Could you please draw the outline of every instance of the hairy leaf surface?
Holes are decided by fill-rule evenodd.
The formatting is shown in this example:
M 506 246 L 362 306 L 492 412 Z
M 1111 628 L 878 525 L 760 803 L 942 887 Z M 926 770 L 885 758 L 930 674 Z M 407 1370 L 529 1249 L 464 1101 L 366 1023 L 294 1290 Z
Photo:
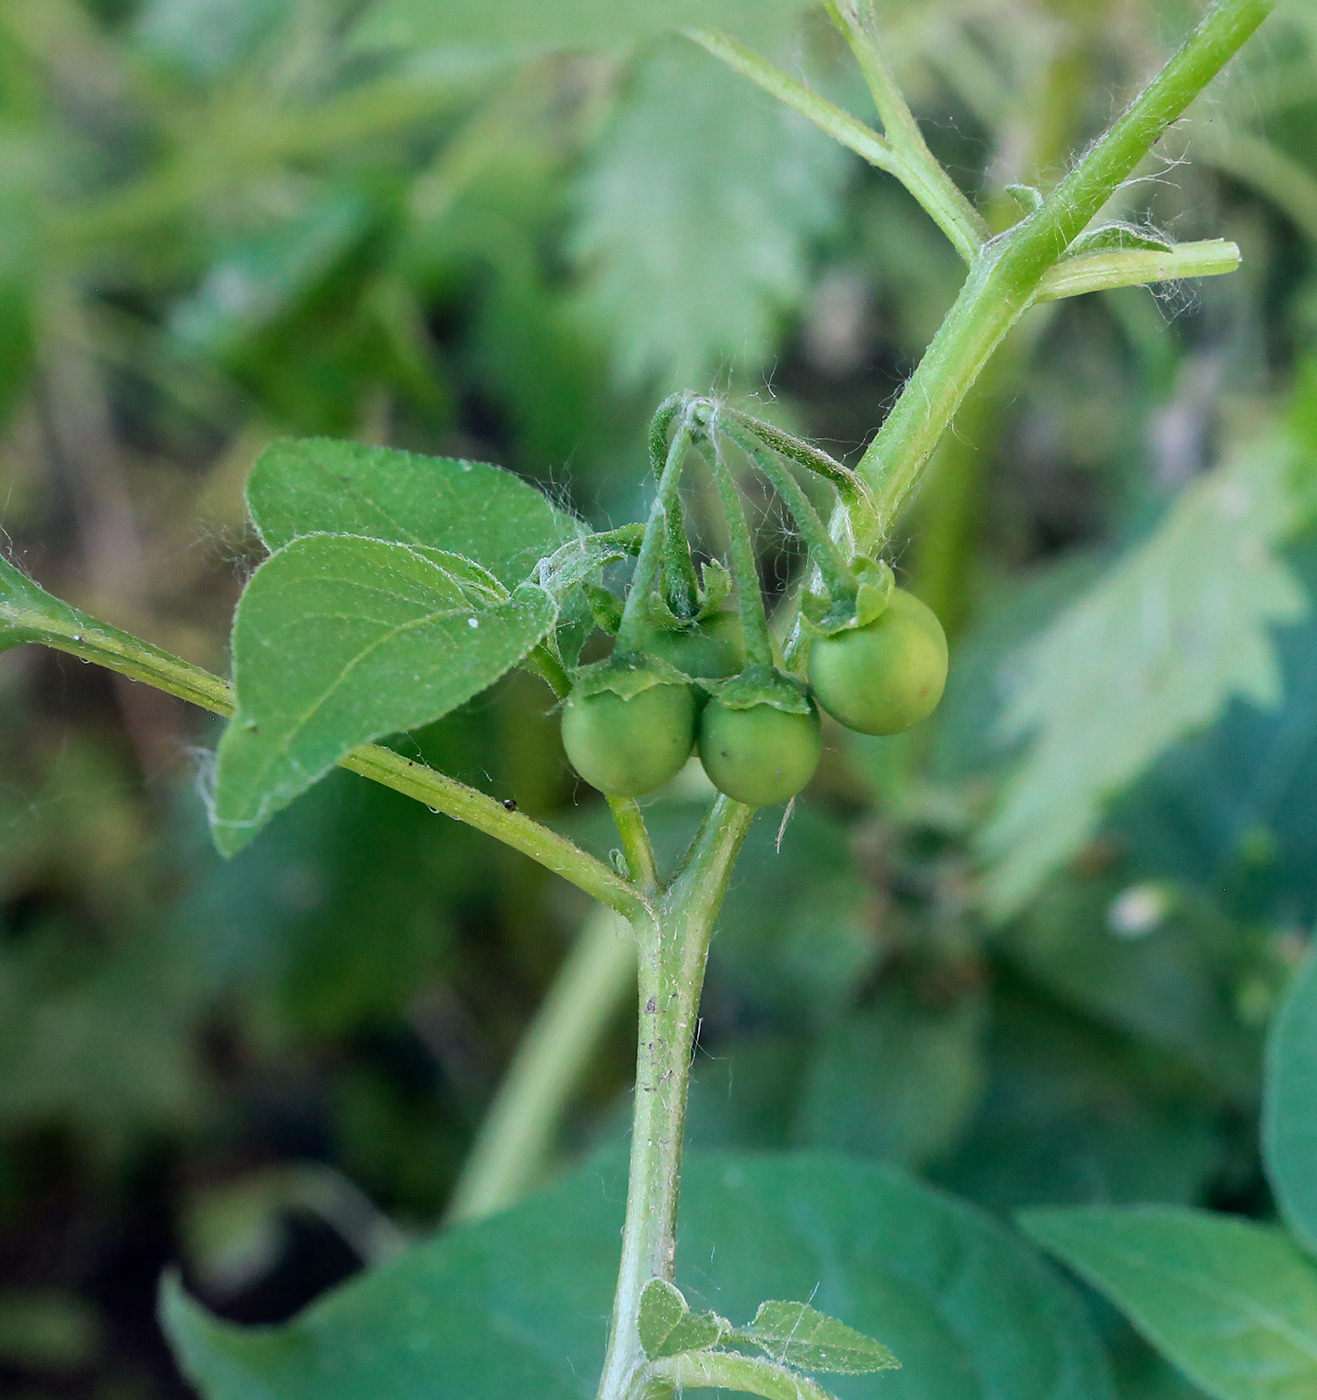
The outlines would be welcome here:
M 1120 1307 L 1136 1327 L 1214 1400 L 1305 1400 L 1317 1393 L 1317 1272 L 1288 1238 L 1277 1229 L 1204 1212 L 1165 1208 L 1109 1209 L 1040 1209 L 1023 1213 L 1024 1228 Z
M 246 489 L 249 510 L 266 546 L 275 551 L 303 534 L 345 534 L 445 550 L 476 561 L 511 589 L 526 579 L 537 561 L 583 533 L 575 521 L 532 485 L 498 466 L 329 439 L 279 440 L 266 449 L 254 467 Z
M 526 583 L 509 597 L 485 571 L 453 554 L 353 536 L 307 534 L 278 550 L 254 575 L 238 607 L 233 646 L 237 711 L 220 744 L 211 821 L 217 845 L 228 855 L 243 847 L 273 814 L 304 791 L 356 745 L 434 721 L 493 683 L 527 654 L 553 624 L 557 612 L 544 590 Z
M 834 1386 L 848 1400 L 1110 1400 L 1112 1393 L 1099 1347 L 1076 1300 L 1035 1255 L 988 1216 L 903 1177 L 857 1161 L 808 1154 L 746 1157 L 694 1154 L 683 1174 L 682 1282 L 686 1295 L 733 1317 L 750 1317 L 765 1292 L 805 1298 L 884 1340 L 904 1367 L 878 1376 L 844 1376 Z M 174 1286 L 165 1292 L 164 1319 L 186 1370 L 207 1400 L 352 1400 L 367 1395 L 409 1400 L 459 1394 L 469 1400 L 589 1400 L 602 1362 L 623 1207 L 624 1171 L 617 1166 L 591 1171 L 491 1221 L 451 1231 L 339 1289 L 284 1328 L 244 1330 L 211 1318 Z

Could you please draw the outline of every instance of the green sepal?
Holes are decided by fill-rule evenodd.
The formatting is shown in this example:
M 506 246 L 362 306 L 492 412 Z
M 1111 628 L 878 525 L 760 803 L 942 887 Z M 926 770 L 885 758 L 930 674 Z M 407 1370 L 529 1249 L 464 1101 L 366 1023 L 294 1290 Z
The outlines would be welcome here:
M 1173 242 L 1155 231 L 1118 221 L 1108 223 L 1079 235 L 1068 248 L 1066 257 L 1099 252 L 1130 251 L 1150 251 L 1165 252 L 1173 249 Z
M 638 1321 L 638 1332 L 643 1349 L 650 1360 L 710 1349 L 733 1331 L 731 1323 L 713 1312 L 693 1313 L 680 1289 L 668 1281 L 654 1278 L 647 1283 L 642 1293 Z
M 573 677 L 573 693 L 582 698 L 606 692 L 610 692 L 628 700 L 650 688 L 663 684 L 689 685 L 691 679 L 676 668 L 658 658 L 645 655 L 619 656 L 615 653 L 610 657 L 580 668 Z
M 701 680 L 697 683 L 712 694 L 728 709 L 737 710 L 750 709 L 758 705 L 768 705 L 788 713 L 809 714 L 814 712 L 808 689 L 802 682 L 774 667 L 750 665 L 738 675 L 725 680 Z
M 869 626 L 888 609 L 895 586 L 894 573 L 887 562 L 862 557 L 852 561 L 851 568 L 856 580 L 855 593 L 838 599 L 808 591 L 802 597 L 802 620 L 806 630 L 815 635 L 828 636 Z

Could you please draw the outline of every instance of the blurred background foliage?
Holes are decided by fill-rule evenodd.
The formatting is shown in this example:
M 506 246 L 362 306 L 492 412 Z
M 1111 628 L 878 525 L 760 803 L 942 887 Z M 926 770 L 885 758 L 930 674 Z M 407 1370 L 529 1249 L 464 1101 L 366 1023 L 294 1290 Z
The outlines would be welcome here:
M 952 690 L 936 719 L 904 739 L 847 742 L 835 731 L 819 778 L 780 834 L 776 812 L 757 824 L 714 949 L 690 1128 L 700 1144 L 827 1147 L 899 1163 L 1003 1213 L 1025 1203 L 1154 1200 L 1269 1214 L 1255 1143 L 1262 1035 L 1317 915 L 1317 260 L 1317 9 L 1293 0 L 1119 198 L 1120 212 L 1183 238 L 1229 236 L 1244 248 L 1243 271 L 1198 285 L 1090 296 L 1032 312 L 978 386 L 906 527 L 897 562 L 953 633 Z M 227 617 L 258 549 L 242 518 L 241 487 L 254 456 L 274 434 L 331 434 L 495 461 L 527 475 L 602 527 L 636 518 L 644 495 L 644 422 L 671 387 L 717 388 L 854 459 L 950 303 L 960 274 L 954 255 L 906 194 L 680 40 L 606 54 L 433 47 L 398 2 L 383 17 L 344 0 L 9 0 L 0 10 L 0 496 L 6 551 L 50 589 L 199 663 L 225 669 Z M 394 794 L 338 772 L 227 865 L 208 850 L 201 793 L 212 725 L 176 703 L 48 652 L 19 647 L 0 660 L 0 1390 L 30 1400 L 145 1400 L 184 1395 L 151 1318 L 159 1271 L 174 1263 L 221 1313 L 272 1321 L 439 1220 L 486 1105 L 586 910 L 529 864 Z M 885 0 L 893 58 L 934 149 L 1000 228 L 1021 216 L 1011 185 L 1047 186 L 1196 15 L 1188 0 Z M 425 758 L 609 849 L 597 802 L 565 769 L 546 690 L 520 675 L 410 742 Z M 564 1126 L 563 1163 L 623 1134 L 633 1029 L 620 1008 Z M 867 120 L 861 85 L 827 28 L 809 14 L 778 56 Z M 1194 1395 L 1104 1313 L 1127 1400 Z M 766 589 L 781 589 L 797 552 L 768 500 L 760 513 Z M 653 808 L 671 840 L 693 820 L 692 780 Z

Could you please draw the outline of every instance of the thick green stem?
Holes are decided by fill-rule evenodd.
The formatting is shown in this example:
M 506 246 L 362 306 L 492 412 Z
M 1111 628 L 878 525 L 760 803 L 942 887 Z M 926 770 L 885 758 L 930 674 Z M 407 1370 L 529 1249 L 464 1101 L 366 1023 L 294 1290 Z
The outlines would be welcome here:
M 612 911 L 598 906 L 590 916 L 524 1037 L 480 1129 L 448 1208 L 446 1224 L 477 1220 L 513 1204 L 537 1183 L 549 1159 L 563 1113 L 603 1035 L 619 1012 L 635 982 L 635 940 L 627 923 Z
M 1219 0 L 1174 56 L 1034 214 L 1012 230 L 983 247 L 958 298 L 920 364 L 862 459 L 859 470 L 872 488 L 872 497 L 851 509 L 858 544 L 866 553 L 881 547 L 926 464 L 969 389 L 1004 336 L 1035 299 L 1046 274 L 1144 156 L 1273 8 L 1274 0 Z
M 640 1027 L 626 1218 L 607 1357 L 598 1393 L 599 1400 L 638 1400 L 645 1360 L 637 1330 L 640 1295 L 650 1278 L 672 1278 L 686 1103 L 699 1004 L 713 922 L 724 898 L 730 873 L 754 812 L 750 809 L 721 797 L 709 812 L 682 871 L 668 891 L 656 920 L 638 926 Z

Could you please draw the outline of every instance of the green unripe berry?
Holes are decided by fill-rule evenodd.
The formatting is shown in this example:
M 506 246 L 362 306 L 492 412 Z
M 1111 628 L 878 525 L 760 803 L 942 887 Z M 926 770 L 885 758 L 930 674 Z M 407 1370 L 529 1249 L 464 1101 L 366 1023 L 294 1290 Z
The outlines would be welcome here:
M 821 723 L 813 704 L 807 714 L 784 711 L 766 703 L 733 710 L 715 698 L 705 707 L 700 720 L 698 746 L 701 761 L 712 783 L 724 794 L 750 806 L 767 806 L 785 802 L 805 787 L 817 767 L 821 751 Z
M 868 626 L 815 639 L 810 651 L 809 678 L 815 697 L 823 709 L 848 728 L 870 735 L 892 735 L 906 730 L 929 715 L 942 697 L 948 669 L 948 650 L 944 631 L 934 612 L 906 590 L 895 589 L 888 608 Z
M 744 634 L 739 618 L 733 612 L 717 612 L 697 624 L 676 630 L 656 629 L 645 640 L 645 650 L 689 676 L 700 679 L 723 679 L 738 674 L 744 665 Z
M 641 796 L 662 786 L 680 770 L 690 755 L 694 739 L 695 699 L 690 686 L 664 682 L 647 688 L 628 699 L 606 689 L 583 697 L 574 691 L 565 702 L 562 717 L 562 740 L 569 760 L 582 778 L 610 796 Z

